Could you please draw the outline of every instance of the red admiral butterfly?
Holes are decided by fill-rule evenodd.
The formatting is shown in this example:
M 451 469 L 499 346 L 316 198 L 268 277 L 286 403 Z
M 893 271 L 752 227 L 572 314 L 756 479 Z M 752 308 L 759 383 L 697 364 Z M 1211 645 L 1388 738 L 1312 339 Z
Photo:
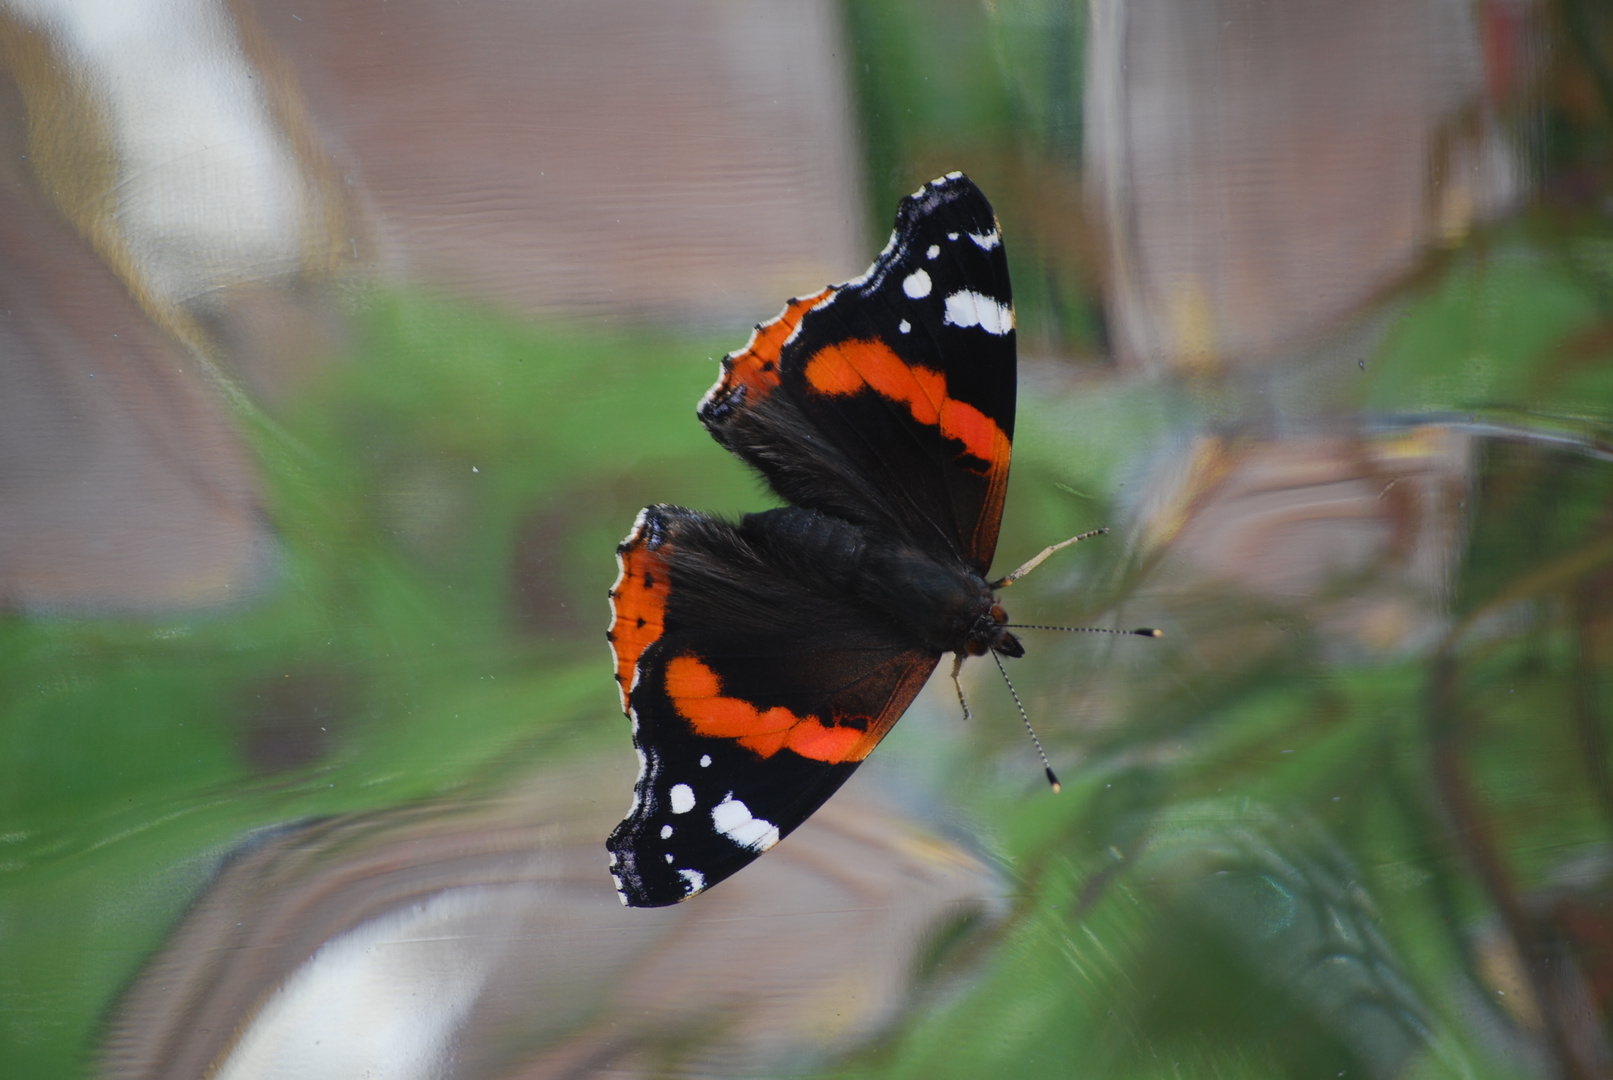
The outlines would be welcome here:
M 905 711 L 944 654 L 1023 656 L 994 592 L 1010 579 L 988 582 L 1008 480 L 1016 398 L 1015 321 L 1001 231 L 989 203 L 972 182 L 954 171 L 901 200 L 891 240 L 867 272 L 853 281 L 795 300 L 723 361 L 720 378 L 698 406 L 698 416 L 717 441 L 758 470 L 789 506 L 746 516 L 736 525 L 669 504 L 646 507 L 617 551 L 621 574 L 610 591 L 616 676 L 642 763 L 630 812 L 607 840 L 613 876 L 624 904 L 641 908 L 677 903 L 730 876 L 795 829 L 835 792 Z

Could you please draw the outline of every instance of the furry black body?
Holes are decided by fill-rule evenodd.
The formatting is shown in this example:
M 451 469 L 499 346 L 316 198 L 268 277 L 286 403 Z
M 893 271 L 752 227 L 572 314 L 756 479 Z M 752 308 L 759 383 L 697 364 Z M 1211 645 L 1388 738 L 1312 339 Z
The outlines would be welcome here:
M 1012 657 L 1023 656 L 1023 647 L 1006 628 L 1007 618 L 989 582 L 959 559 L 940 560 L 914 546 L 821 512 L 789 507 L 744 516 L 736 533 L 743 540 L 766 550 L 774 561 L 842 596 L 897 633 L 913 639 L 938 658 L 948 652 L 977 656 L 993 650 Z

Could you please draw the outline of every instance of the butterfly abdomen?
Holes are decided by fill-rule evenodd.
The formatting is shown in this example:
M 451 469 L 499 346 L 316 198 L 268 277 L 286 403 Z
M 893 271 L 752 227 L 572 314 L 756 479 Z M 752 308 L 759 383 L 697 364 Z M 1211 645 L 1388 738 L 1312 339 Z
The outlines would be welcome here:
M 951 652 L 981 653 L 984 649 L 970 648 L 971 639 L 997 622 L 992 611 L 998 610 L 991 585 L 960 562 L 946 562 L 912 547 L 822 512 L 787 507 L 745 516 L 740 531 L 777 562 L 792 567 L 799 582 L 832 589 L 865 606 L 926 651 L 936 656 Z M 996 647 L 998 635 L 987 635 L 986 647 Z M 1002 651 L 1017 655 L 1011 646 Z
M 901 545 L 881 545 L 865 560 L 858 588 L 859 598 L 878 608 L 936 655 L 965 650 L 971 630 L 991 609 L 995 601 L 989 585 L 967 569 L 943 563 L 923 553 Z
M 741 520 L 740 532 L 768 556 L 795 570 L 801 583 L 845 593 L 853 593 L 868 551 L 867 535 L 862 528 L 829 514 L 795 507 L 785 507 L 747 515 Z

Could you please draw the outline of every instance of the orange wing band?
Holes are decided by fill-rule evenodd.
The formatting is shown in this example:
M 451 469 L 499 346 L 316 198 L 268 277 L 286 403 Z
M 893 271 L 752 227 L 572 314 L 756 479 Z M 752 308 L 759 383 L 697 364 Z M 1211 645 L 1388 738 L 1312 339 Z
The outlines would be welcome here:
M 805 758 L 832 764 L 863 761 L 901 713 L 871 719 L 866 728 L 847 725 L 825 724 L 814 716 L 799 716 L 781 706 L 762 710 L 741 699 L 722 695 L 720 677 L 707 665 L 696 657 L 686 655 L 673 658 L 666 668 L 666 689 L 677 712 L 689 721 L 698 735 L 732 739 L 765 759 L 786 748 Z
M 881 341 L 854 339 L 824 347 L 812 356 L 805 366 L 805 378 L 814 389 L 828 395 L 851 395 L 867 388 L 888 399 L 904 403 L 918 423 L 939 428 L 944 436 L 962 443 L 970 455 L 988 464 L 989 472 L 1006 471 L 1011 455 L 1011 442 L 993 420 L 968 403 L 948 397 L 944 374 L 906 363 Z

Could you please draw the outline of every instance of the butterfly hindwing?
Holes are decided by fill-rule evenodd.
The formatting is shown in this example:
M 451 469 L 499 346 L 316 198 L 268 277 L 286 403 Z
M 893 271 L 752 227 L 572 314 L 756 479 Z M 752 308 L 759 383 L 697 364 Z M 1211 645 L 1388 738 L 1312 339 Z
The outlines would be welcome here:
M 967 178 L 955 173 L 932 182 L 902 201 L 891 240 L 864 276 L 789 303 L 778 318 L 759 327 L 746 347 L 724 358 L 722 376 L 700 405 L 699 415 L 715 438 L 758 469 L 784 499 L 905 539 L 936 556 L 959 560 L 981 575 L 988 571 L 995 549 L 1009 469 L 1017 377 L 1012 299 L 1000 230 L 987 200 Z
M 613 618 L 610 636 L 642 766 L 631 810 L 607 842 L 620 894 L 630 906 L 659 906 L 683 900 L 739 870 L 806 819 L 840 786 L 907 707 L 935 666 L 937 658 L 868 619 L 866 612 L 836 597 L 833 580 L 818 580 L 788 559 L 801 529 L 834 529 L 818 515 L 792 509 L 751 516 L 737 526 L 669 505 L 644 510 L 619 551 L 621 574 L 612 590 Z

